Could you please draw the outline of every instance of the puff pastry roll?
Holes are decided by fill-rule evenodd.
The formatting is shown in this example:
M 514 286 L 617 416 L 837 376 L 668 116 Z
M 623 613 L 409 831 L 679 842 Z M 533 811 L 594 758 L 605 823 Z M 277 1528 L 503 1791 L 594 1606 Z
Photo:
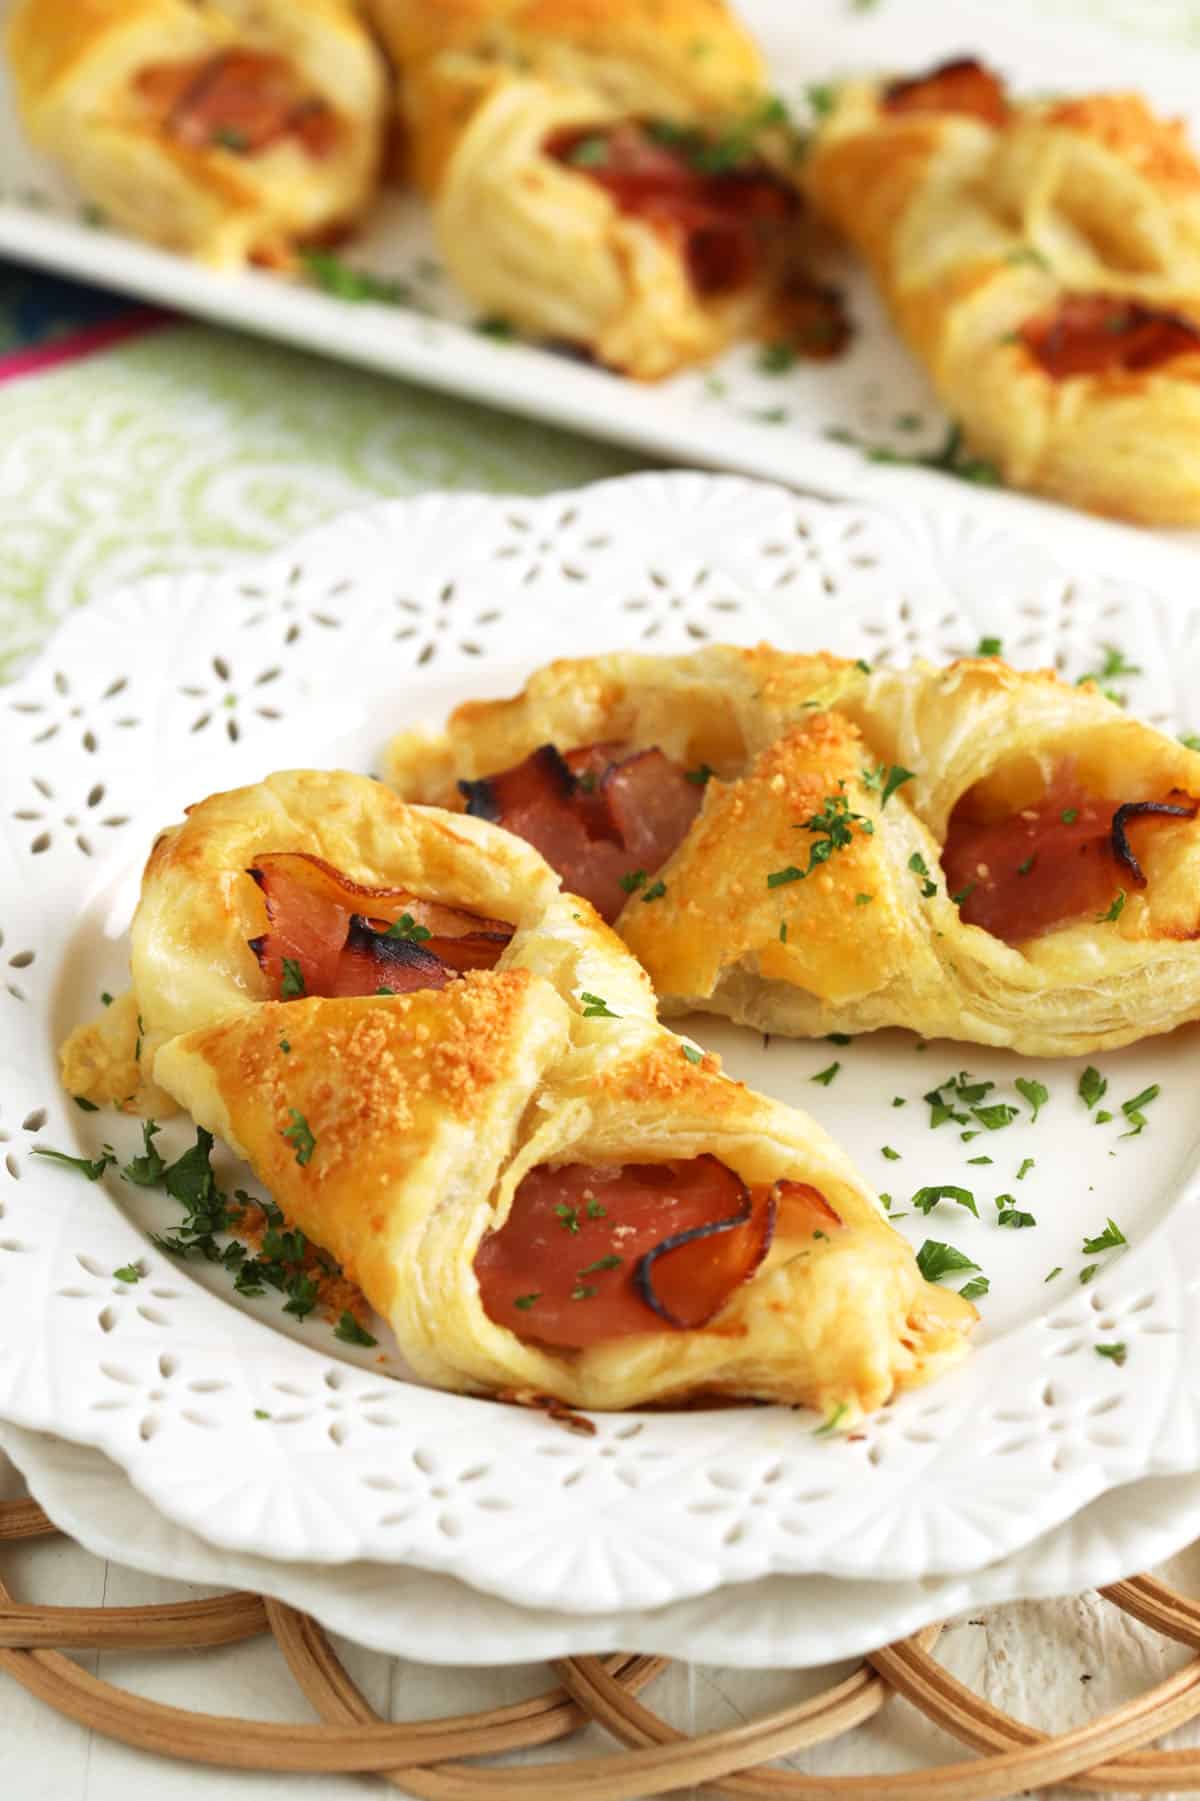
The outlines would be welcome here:
M 398 61 L 414 172 L 432 198 L 437 235 L 448 267 L 475 304 L 537 337 L 582 349 L 608 365 L 647 380 L 662 377 L 764 324 L 812 354 L 833 354 L 845 334 L 833 297 L 804 280 L 795 268 L 797 193 L 787 176 L 790 135 L 765 87 L 759 53 L 724 5 L 712 0 L 505 0 L 431 8 L 403 0 L 376 0 L 375 15 Z
M 981 65 L 960 61 L 911 80 L 841 86 L 804 163 L 803 188 L 814 205 L 865 256 L 906 341 L 928 368 L 936 390 L 977 454 L 993 461 L 1006 481 L 1092 510 L 1148 523 L 1188 523 L 1200 519 L 1200 169 L 1178 122 L 1162 120 L 1132 93 L 1020 103 Z
M 961 1357 L 975 1310 L 957 1294 L 930 1286 L 849 1163 L 815 1123 L 722 1077 L 711 1057 L 693 1064 L 682 1042 L 652 1023 L 583 1019 L 546 978 L 525 967 L 473 973 L 439 993 L 270 1003 L 170 1041 L 158 1052 L 155 1077 L 200 1123 L 245 1156 L 290 1221 L 333 1255 L 392 1326 L 408 1366 L 420 1379 L 452 1390 L 552 1397 L 600 1410 L 722 1394 L 845 1409 L 851 1419 Z M 581 925 L 608 971 L 596 978 L 607 1001 L 618 990 L 628 954 L 577 900 Z
M 209 797 L 158 838 L 149 858 L 131 931 L 131 992 L 69 1038 L 62 1053 L 63 1081 L 72 1094 L 149 1113 L 163 1110 L 163 1099 L 150 1082 L 155 1053 L 168 1038 L 275 999 L 440 989 L 470 971 L 528 955 L 524 935 L 533 919 L 542 922 L 543 955 L 556 941 L 544 918 L 558 898 L 558 881 L 539 856 L 511 835 L 479 821 L 406 806 L 382 784 L 349 772 L 277 772 L 262 783 Z M 647 985 L 631 991 L 628 979 L 619 1000 L 622 1010 L 653 1018 L 654 1002 Z
M 255 261 L 286 266 L 296 242 L 322 238 L 354 221 L 370 198 L 379 165 L 386 106 L 385 66 L 352 0 L 85 0 L 18 0 L 9 20 L 7 46 L 21 116 L 34 142 L 66 168 L 88 198 L 128 232 L 224 267 Z
M 533 839 L 570 885 L 588 887 L 648 971 L 665 1011 L 711 1010 L 770 1032 L 803 1036 L 893 1026 L 1042 1055 L 1075 1055 L 1118 1047 L 1200 1016 L 1200 755 L 1125 714 L 1093 685 L 1069 686 L 1050 673 L 1020 674 L 994 658 L 876 673 L 837 658 L 716 646 L 679 659 L 623 654 L 547 666 L 514 699 L 459 707 L 441 740 L 403 734 L 390 747 L 389 778 L 409 797 L 462 804 Z

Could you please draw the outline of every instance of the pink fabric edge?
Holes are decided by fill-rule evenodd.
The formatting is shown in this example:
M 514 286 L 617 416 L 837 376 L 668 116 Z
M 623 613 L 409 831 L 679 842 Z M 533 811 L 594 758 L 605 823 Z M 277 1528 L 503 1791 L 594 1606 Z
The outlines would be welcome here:
M 0 384 L 79 360 L 100 350 L 160 328 L 169 321 L 170 315 L 151 309 L 143 309 L 76 332 L 46 344 L 0 356 Z

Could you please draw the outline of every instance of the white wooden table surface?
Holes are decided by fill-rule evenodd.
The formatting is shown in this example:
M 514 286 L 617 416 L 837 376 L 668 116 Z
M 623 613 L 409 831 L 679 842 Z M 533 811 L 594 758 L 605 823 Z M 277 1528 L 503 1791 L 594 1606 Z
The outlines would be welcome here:
M 1076 1599 L 992 1609 L 947 1628 L 937 1653 L 948 1669 L 994 1703 L 1045 1729 L 1062 1731 L 1130 1697 L 1180 1667 L 1189 1654 L 1150 1633 L 1092 1593 Z M 113 1743 L 61 1719 L 0 1675 L 0 1801 L 306 1801 L 359 1801 L 370 1790 L 364 1779 L 240 1773 L 176 1764 Z M 79 1661 L 93 1673 L 150 1699 L 199 1711 L 295 1723 L 313 1718 L 270 1640 L 266 1638 L 202 1653 L 88 1655 Z M 352 1675 L 382 1716 L 397 1721 L 512 1701 L 550 1686 L 553 1677 L 545 1665 L 502 1670 L 438 1669 L 389 1658 L 336 1641 Z M 160 1580 L 99 1560 L 60 1537 L 7 1546 L 0 1555 L 0 1575 L 18 1598 L 60 1605 L 125 1606 L 194 1597 L 215 1591 Z M 811 1693 L 849 1666 L 796 1675 L 673 1666 L 650 1691 L 649 1701 L 680 1728 L 701 1730 L 727 1726 Z M 829 1773 L 899 1770 L 961 1757 L 961 1749 L 899 1701 L 868 1726 L 805 1760 L 806 1768 Z M 1174 1559 L 1159 1573 L 1190 1594 L 1200 1583 L 1199 1545 Z M 0 1501 L 26 1492 L 15 1471 L 0 1455 Z M 1171 1745 L 1200 1744 L 1200 1723 L 1164 1741 Z M 604 1734 L 593 1728 L 588 1747 L 595 1754 L 612 1747 Z M 565 1755 L 560 1745 L 532 1755 L 546 1762 Z M 1071 1793 L 1057 1788 L 1039 1792 L 1045 1801 Z

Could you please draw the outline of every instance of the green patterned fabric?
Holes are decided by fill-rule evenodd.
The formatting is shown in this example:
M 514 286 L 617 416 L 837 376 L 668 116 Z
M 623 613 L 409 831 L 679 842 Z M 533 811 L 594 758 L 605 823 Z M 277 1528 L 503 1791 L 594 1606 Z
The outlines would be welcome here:
M 95 356 L 0 387 L 0 679 L 9 677 L 67 610 L 122 582 L 163 569 L 220 562 L 266 550 L 340 511 L 384 497 L 440 488 L 540 493 L 630 471 L 642 465 L 631 455 L 523 420 L 258 340 L 197 326 L 177 326 Z

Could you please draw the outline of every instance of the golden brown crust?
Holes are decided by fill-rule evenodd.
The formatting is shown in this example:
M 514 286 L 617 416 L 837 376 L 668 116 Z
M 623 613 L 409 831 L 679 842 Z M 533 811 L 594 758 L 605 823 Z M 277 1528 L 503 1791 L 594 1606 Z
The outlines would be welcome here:
M 397 738 L 389 753 L 388 775 L 401 792 L 420 795 L 512 765 L 540 743 L 656 745 L 689 767 L 706 761 L 714 771 L 699 818 L 657 876 L 666 892 L 651 905 L 631 899 L 616 928 L 645 965 L 667 1012 L 707 1009 L 781 1035 L 811 1036 L 892 1026 L 1047 1055 L 1074 1055 L 1119 1046 L 1200 1016 L 1200 828 L 1188 820 L 1162 829 L 1148 852 L 1148 886 L 1129 889 L 1117 919 L 1073 922 L 1011 945 L 962 920 L 938 864 L 952 810 L 967 791 L 990 794 L 1001 811 L 1018 812 L 1067 763 L 1087 792 L 1118 804 L 1200 792 L 1200 755 L 1126 714 L 1091 685 L 1069 686 L 1051 671 L 1017 672 L 995 657 L 870 674 L 844 659 L 714 645 L 684 658 L 621 654 L 549 665 L 532 676 L 521 696 L 458 709 L 442 739 Z M 831 808 L 849 819 L 845 843 L 810 867 L 811 852 L 829 836 L 808 828 Z M 913 773 L 883 805 L 880 772 L 894 766 Z
M 1177 354 L 1160 363 L 1063 376 L 1051 373 L 1025 344 L 1021 330 L 1074 296 L 1101 296 L 1117 307 L 1135 304 L 1200 325 L 1200 169 L 1177 121 L 1160 120 L 1137 95 L 1115 94 L 1012 106 L 1001 127 L 953 113 L 890 113 L 879 84 L 847 83 L 819 132 L 801 175 L 810 201 L 864 254 L 904 337 L 926 364 L 941 398 L 978 455 L 995 463 L 1004 480 L 1101 513 L 1153 523 L 1186 523 L 1200 519 L 1200 354 Z

